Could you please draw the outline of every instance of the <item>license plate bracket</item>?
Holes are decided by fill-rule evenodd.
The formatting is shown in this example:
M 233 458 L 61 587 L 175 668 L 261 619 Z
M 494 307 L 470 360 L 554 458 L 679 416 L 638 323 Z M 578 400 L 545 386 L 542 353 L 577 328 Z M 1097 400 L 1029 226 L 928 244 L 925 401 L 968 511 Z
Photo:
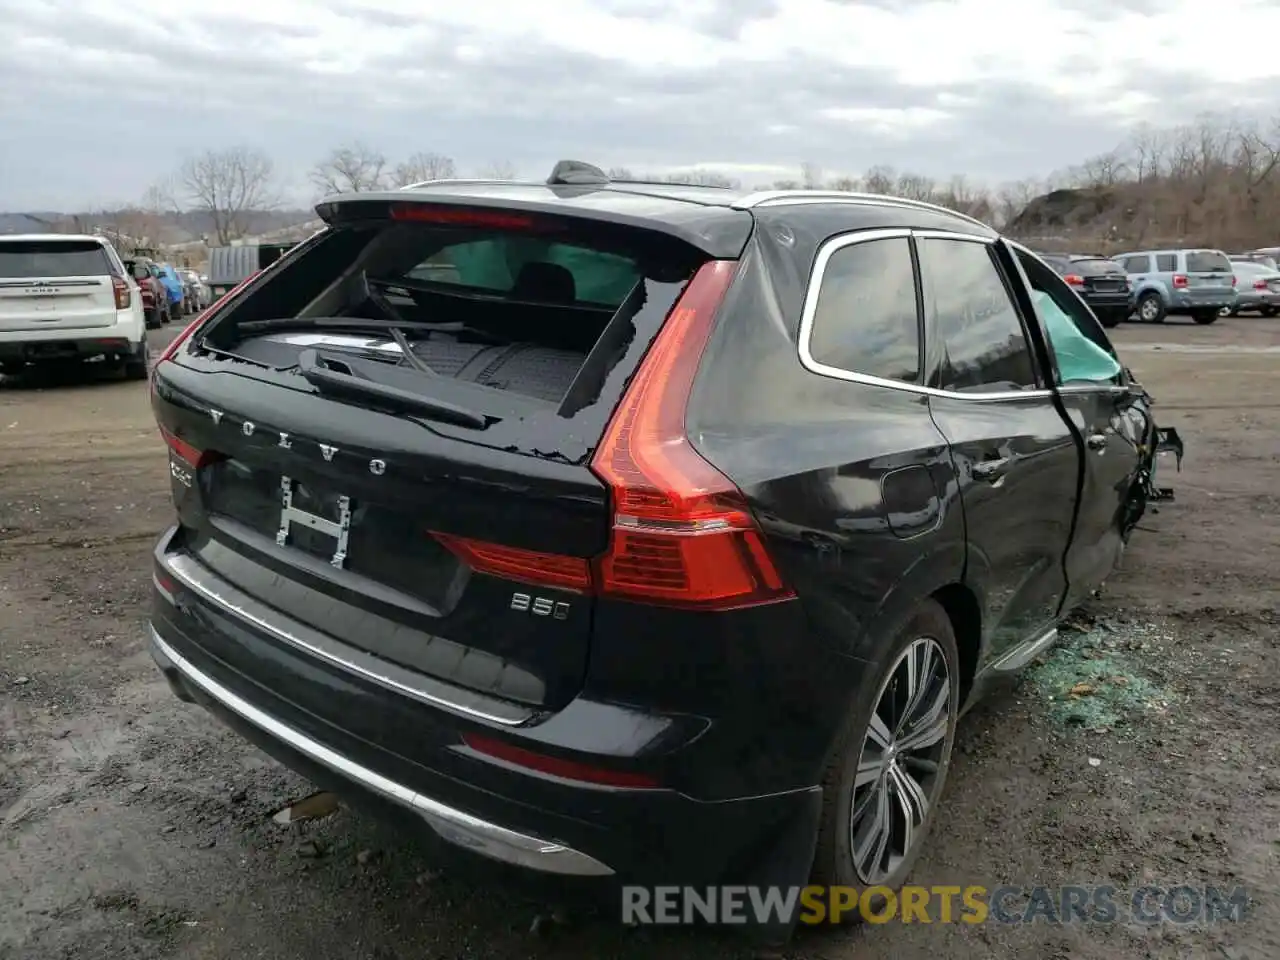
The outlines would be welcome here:
M 276 536 L 276 544 L 282 547 L 301 546 L 296 541 L 303 538 L 313 543 L 310 537 L 300 537 L 296 534 L 301 531 L 312 532 L 333 540 L 333 552 L 326 551 L 328 562 L 340 570 L 346 565 L 353 507 L 352 499 L 345 495 L 334 495 L 329 516 L 303 509 L 303 505 L 321 498 L 288 476 L 281 476 L 281 506 L 280 523 Z M 306 552 L 315 552 L 314 548 Z

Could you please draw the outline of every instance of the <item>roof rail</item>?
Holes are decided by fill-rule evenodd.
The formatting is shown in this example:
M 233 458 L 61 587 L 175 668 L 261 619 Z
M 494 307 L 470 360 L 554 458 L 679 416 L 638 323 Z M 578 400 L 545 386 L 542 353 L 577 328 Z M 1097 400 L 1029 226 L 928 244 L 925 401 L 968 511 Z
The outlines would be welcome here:
M 847 191 L 797 189 L 760 191 L 743 197 L 731 204 L 734 208 L 747 210 L 756 206 L 793 201 L 801 202 L 822 200 L 890 203 L 912 208 L 921 209 L 947 214 L 990 230 L 990 226 L 971 216 L 938 204 L 900 197 L 890 194 L 881 194 Z
M 426 188 L 440 186 L 473 185 L 503 184 L 517 182 L 490 178 L 441 178 L 408 184 L 398 188 L 404 190 Z

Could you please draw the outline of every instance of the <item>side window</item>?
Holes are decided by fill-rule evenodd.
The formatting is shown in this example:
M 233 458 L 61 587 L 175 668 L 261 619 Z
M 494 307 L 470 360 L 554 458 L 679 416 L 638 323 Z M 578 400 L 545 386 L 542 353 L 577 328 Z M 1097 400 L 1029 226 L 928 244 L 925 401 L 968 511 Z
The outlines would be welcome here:
M 1150 260 L 1149 255 L 1139 255 L 1126 258 L 1123 262 L 1124 269 L 1128 273 L 1144 273 L 1148 271 Z
M 1032 299 L 1041 326 L 1049 345 L 1055 368 L 1055 382 L 1062 384 L 1077 383 L 1118 383 L 1121 375 L 1121 367 L 1104 332 L 1094 316 L 1076 294 L 1056 275 L 1022 250 L 1014 250 L 1030 285 Z
M 1157 272 L 1175 272 L 1177 269 L 1177 254 L 1160 254 L 1156 256 L 1156 268 Z
M 912 258 L 907 237 L 852 243 L 833 252 L 822 272 L 809 341 L 810 354 L 816 362 L 844 371 L 909 383 L 919 383 L 920 351 L 918 318 Z
M 928 328 L 939 341 L 930 353 L 939 357 L 938 381 L 929 385 L 951 390 L 997 392 L 1037 387 L 1032 356 L 1021 321 L 987 244 L 960 240 L 925 238 L 917 241 L 920 260 L 926 316 L 932 320 Z

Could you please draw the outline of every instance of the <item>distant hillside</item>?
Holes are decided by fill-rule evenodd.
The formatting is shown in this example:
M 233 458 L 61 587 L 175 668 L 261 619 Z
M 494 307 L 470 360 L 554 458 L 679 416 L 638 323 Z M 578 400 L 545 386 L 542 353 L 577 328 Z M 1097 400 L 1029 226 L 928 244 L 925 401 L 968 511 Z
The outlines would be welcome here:
M 155 241 L 162 244 L 174 244 L 195 241 L 214 233 L 211 216 L 201 211 L 174 213 L 142 213 L 138 211 L 92 211 L 76 213 L 62 213 L 46 211 L 0 212 L 0 234 L 51 232 L 72 232 L 105 228 L 123 227 L 126 232 L 136 232 L 136 225 L 145 219 L 147 233 L 155 233 Z M 248 218 L 249 234 L 274 233 L 315 219 L 313 209 L 285 209 L 252 213 Z

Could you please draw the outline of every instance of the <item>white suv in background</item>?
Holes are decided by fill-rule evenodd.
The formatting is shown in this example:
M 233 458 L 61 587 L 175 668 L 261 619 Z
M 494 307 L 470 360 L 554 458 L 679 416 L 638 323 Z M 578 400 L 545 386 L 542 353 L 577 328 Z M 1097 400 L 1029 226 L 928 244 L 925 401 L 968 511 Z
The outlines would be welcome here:
M 123 367 L 128 379 L 145 380 L 148 375 L 146 327 L 140 292 L 113 247 L 102 237 L 85 235 L 35 234 L 29 235 L 0 235 L 0 373 L 17 373 L 29 365 L 99 358 Z

